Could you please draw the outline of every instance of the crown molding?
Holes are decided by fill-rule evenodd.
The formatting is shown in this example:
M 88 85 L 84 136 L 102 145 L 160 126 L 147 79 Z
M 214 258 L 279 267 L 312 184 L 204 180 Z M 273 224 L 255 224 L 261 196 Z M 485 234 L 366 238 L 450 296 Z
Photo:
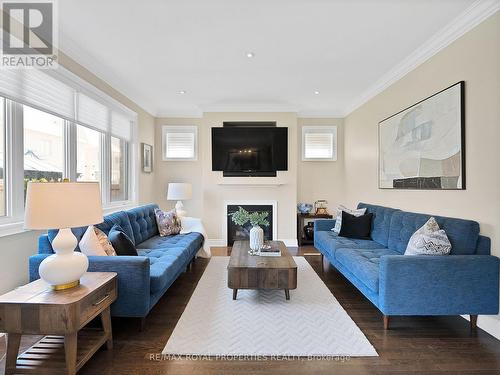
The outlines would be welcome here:
M 195 110 L 177 111 L 174 110 L 170 111 L 161 111 L 156 113 L 154 117 L 158 119 L 159 118 L 202 118 L 203 116 L 203 111 L 199 110 Z
M 379 79 L 347 107 L 344 112 L 344 118 L 365 103 L 380 93 L 433 56 L 479 24 L 500 10 L 500 0 L 478 0 L 469 7 L 452 21 L 444 27 L 408 56 Z
M 336 111 L 317 111 L 311 110 L 313 111 L 306 110 L 308 111 L 300 111 L 297 113 L 297 117 L 300 118 L 337 118 L 341 119 L 345 117 L 345 113 L 344 112 Z

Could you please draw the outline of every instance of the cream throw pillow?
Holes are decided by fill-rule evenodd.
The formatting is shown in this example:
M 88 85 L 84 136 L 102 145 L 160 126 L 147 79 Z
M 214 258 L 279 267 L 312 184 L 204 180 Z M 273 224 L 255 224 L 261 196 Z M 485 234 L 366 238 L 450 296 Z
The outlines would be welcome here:
M 357 217 L 363 216 L 366 212 L 366 208 L 356 209 L 350 209 L 342 205 L 338 205 L 335 227 L 331 230 L 337 233 L 340 233 L 342 220 L 342 211 L 346 212 Z
M 404 255 L 447 255 L 450 253 L 452 246 L 444 230 L 440 229 L 439 226 L 434 217 L 431 217 L 425 224 L 412 235 L 409 241 Z
M 80 251 L 84 254 L 88 256 L 112 256 L 116 255 L 115 251 L 105 233 L 98 229 L 93 226 L 89 226 L 82 237 L 79 244 Z

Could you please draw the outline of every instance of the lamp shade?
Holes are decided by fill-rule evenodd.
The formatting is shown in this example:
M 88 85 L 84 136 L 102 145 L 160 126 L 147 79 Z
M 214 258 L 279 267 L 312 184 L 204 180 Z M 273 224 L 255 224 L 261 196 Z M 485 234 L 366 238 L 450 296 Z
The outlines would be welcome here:
M 27 188 L 25 215 L 24 225 L 26 229 L 57 229 L 77 227 L 101 223 L 103 219 L 101 200 L 101 195 L 98 182 L 47 182 L 43 183 L 35 182 L 29 182 Z
M 167 200 L 188 200 L 192 198 L 192 185 L 188 183 L 169 183 L 168 186 Z

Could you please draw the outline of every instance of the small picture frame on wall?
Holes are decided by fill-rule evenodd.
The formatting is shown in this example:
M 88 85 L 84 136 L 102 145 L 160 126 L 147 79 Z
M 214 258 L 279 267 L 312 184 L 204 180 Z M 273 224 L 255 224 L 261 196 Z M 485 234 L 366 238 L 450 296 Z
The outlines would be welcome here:
M 147 173 L 151 173 L 153 169 L 153 146 L 148 144 L 142 143 L 141 142 L 142 150 L 142 168 L 143 172 Z

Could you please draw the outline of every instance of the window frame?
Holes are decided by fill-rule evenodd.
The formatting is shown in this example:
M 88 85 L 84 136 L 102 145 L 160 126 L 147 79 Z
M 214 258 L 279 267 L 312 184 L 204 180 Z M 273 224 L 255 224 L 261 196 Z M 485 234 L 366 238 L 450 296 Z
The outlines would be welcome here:
M 198 126 L 194 125 L 162 125 L 162 161 L 198 161 Z M 188 158 L 180 157 L 167 157 L 167 141 L 166 141 L 168 133 L 189 133 L 194 135 L 193 156 Z
M 77 125 L 98 131 L 101 135 L 101 197 L 104 214 L 136 206 L 138 201 L 138 179 L 137 144 L 138 140 L 137 121 L 137 114 L 125 106 L 105 94 L 90 84 L 63 68 L 59 73 L 47 72 L 51 77 L 56 73 L 56 78 L 66 83 L 70 82 L 74 90 L 75 109 L 78 102 L 78 96 L 81 92 L 92 97 L 107 107 L 109 120 L 111 121 L 111 112 L 117 111 L 128 115 L 131 120 L 130 140 L 122 139 L 125 143 L 125 174 L 127 199 L 118 201 L 111 201 L 110 183 L 111 179 L 111 127 L 106 131 L 78 122 L 76 112 L 73 120 L 34 105 L 18 101 L 11 97 L 0 94 L 5 100 L 5 135 L 4 166 L 5 216 L 0 216 L 0 237 L 13 234 L 24 232 L 24 133 L 23 106 L 26 105 L 49 114 L 54 115 L 64 120 L 64 161 L 63 178 L 68 178 L 72 181 L 76 181 L 77 169 Z
M 301 161 L 337 161 L 338 148 L 337 131 L 337 125 L 320 125 L 318 126 L 302 126 L 302 148 L 302 156 Z M 314 158 L 306 157 L 306 143 L 305 139 L 307 134 L 311 134 L 312 133 L 325 133 L 332 134 L 332 156 L 323 158 Z

